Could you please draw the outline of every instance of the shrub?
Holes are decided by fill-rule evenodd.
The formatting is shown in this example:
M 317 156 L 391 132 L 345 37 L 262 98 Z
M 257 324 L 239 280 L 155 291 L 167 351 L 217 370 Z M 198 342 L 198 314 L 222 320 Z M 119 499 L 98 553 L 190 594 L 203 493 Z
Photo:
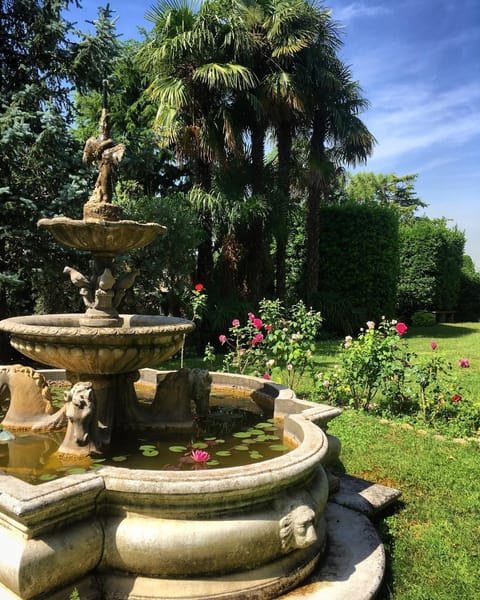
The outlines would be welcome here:
M 427 311 L 416 311 L 412 316 L 412 325 L 420 327 L 430 327 L 436 324 L 436 319 L 435 315 L 431 312 Z
M 249 373 L 268 379 L 273 377 L 289 387 L 295 387 L 306 373 L 311 373 L 313 369 L 313 353 L 315 349 L 315 341 L 321 325 L 322 319 L 319 313 L 307 308 L 301 300 L 287 310 L 279 299 L 260 301 L 259 316 L 249 313 L 246 321 L 242 324 L 239 319 L 234 319 L 228 333 L 219 335 L 219 343 L 228 350 L 223 361 L 223 369 L 228 372 Z M 206 359 L 210 361 L 213 357 L 213 346 L 207 345 Z
M 367 322 L 367 329 L 361 331 L 356 340 L 348 335 L 342 345 L 340 364 L 329 374 L 318 374 L 315 384 L 317 397 L 321 401 L 338 405 L 349 405 L 356 409 L 374 410 L 381 413 L 396 416 L 408 416 L 440 430 L 460 435 L 472 435 L 480 425 L 480 406 L 466 399 L 456 379 L 452 374 L 452 365 L 444 358 L 435 342 L 431 342 L 431 354 L 422 358 L 409 350 L 408 341 L 402 336 L 408 328 L 402 323 L 383 320 L 377 328 L 374 322 Z M 468 367 L 468 360 L 460 359 L 459 365 Z
M 378 320 L 382 314 L 393 314 L 395 305 L 396 289 L 399 266 L 398 243 L 398 215 L 391 209 L 382 206 L 358 205 L 328 206 L 321 209 L 321 239 L 319 248 L 320 258 L 319 288 L 315 304 L 324 316 L 326 328 L 330 331 L 343 335 L 357 330 L 371 315 Z
M 400 226 L 400 275 L 398 289 L 398 309 L 400 314 L 409 316 L 418 310 L 454 310 L 458 299 L 461 273 L 463 250 L 465 242 L 464 234 L 457 229 L 449 229 L 444 219 L 429 219 L 425 217 L 408 221 Z

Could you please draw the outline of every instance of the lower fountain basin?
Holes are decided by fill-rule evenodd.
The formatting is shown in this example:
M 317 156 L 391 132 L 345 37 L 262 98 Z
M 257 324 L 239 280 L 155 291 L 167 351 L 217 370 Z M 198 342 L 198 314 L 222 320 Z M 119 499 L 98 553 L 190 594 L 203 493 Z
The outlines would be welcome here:
M 110 466 L 34 486 L 7 475 L 0 474 L 0 544 L 2 548 L 0 567 L 0 598 L 29 600 L 38 597 L 65 598 L 75 585 L 82 585 L 82 599 L 169 599 L 191 598 L 202 599 L 275 598 L 296 585 L 311 573 L 324 552 L 326 541 L 324 513 L 330 487 L 323 467 L 331 452 L 330 437 L 320 428 L 339 413 L 339 409 L 298 400 L 292 390 L 252 377 L 212 373 L 213 387 L 220 390 L 244 390 L 244 396 L 284 420 L 286 441 L 296 447 L 284 455 L 253 465 L 197 471 L 148 471 Z M 158 371 L 147 369 L 141 372 L 142 377 L 156 376 Z
M 164 316 L 120 315 L 122 325 L 118 327 L 85 327 L 80 324 L 84 314 L 68 314 L 33 315 L 10 318 L 0 321 L 0 329 L 11 334 L 11 345 L 24 355 L 40 363 L 68 370 L 74 373 L 105 375 L 130 372 L 152 365 L 159 364 L 169 359 L 181 348 L 185 336 L 195 328 L 193 322 L 183 319 Z

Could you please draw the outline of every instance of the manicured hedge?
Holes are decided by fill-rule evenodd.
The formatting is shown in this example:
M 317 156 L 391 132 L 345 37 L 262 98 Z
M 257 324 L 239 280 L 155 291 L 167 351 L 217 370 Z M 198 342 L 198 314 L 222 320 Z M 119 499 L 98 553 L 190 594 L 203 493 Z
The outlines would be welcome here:
M 398 216 L 391 208 L 375 205 L 347 204 L 349 205 L 323 207 L 321 212 L 320 263 L 320 277 L 317 303 L 325 319 L 324 327 L 334 332 L 343 334 L 350 333 L 363 326 L 367 320 L 377 320 L 383 315 L 390 317 L 395 315 L 396 286 L 399 272 L 398 229 Z
M 398 289 L 398 305 L 400 314 L 408 316 L 419 310 L 455 310 L 458 300 L 460 286 L 463 252 L 465 241 L 464 234 L 456 228 L 448 228 L 445 220 L 439 219 L 418 218 L 401 225 L 399 231 L 401 268 Z

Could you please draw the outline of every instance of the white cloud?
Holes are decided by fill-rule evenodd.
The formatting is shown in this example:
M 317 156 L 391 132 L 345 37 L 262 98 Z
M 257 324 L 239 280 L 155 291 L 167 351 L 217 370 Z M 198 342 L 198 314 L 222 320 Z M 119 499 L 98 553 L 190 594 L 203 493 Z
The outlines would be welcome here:
M 384 5 L 380 4 L 375 5 L 370 3 L 353 2 L 344 6 L 340 6 L 334 10 L 334 19 L 342 22 L 346 22 L 361 17 L 371 17 L 389 13 L 393 11 Z

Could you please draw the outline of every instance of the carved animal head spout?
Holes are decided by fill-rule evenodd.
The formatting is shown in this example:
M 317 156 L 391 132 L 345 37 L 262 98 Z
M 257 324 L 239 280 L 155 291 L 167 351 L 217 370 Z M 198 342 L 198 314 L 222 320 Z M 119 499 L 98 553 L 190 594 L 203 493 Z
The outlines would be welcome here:
M 282 507 L 286 514 L 280 521 L 280 538 L 283 552 L 287 553 L 293 550 L 309 547 L 317 541 L 317 535 L 315 527 L 316 515 L 312 507 L 312 499 L 306 494 L 302 494 L 291 501 L 285 500 L 283 502 L 284 506 Z
M 91 442 L 91 428 L 94 423 L 95 409 L 95 399 L 93 387 L 90 382 L 78 382 L 64 395 L 66 414 L 68 421 L 68 429 L 66 437 L 70 437 L 74 443 L 80 446 L 85 446 Z

